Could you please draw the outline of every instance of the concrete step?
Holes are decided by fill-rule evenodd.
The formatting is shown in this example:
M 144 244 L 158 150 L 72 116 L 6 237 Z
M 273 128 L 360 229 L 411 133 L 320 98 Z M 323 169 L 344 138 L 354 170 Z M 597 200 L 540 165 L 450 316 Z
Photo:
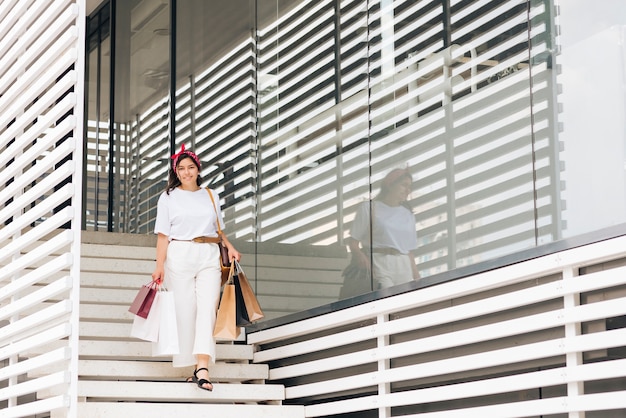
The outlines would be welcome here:
M 304 406 L 268 405 L 222 404 L 208 405 L 204 404 L 156 403 L 112 402 L 81 402 L 78 406 L 78 417 L 98 418 L 129 417 L 169 418 L 174 417 L 197 418 L 215 417 L 224 418 L 304 418 Z M 57 417 L 53 414 L 50 418 L 61 418 Z
M 196 384 L 184 382 L 151 382 L 117 381 L 113 384 L 109 381 L 78 380 L 77 396 L 89 402 L 114 401 L 169 402 L 214 403 L 255 403 L 259 402 L 280 405 L 285 398 L 285 392 L 283 385 L 261 384 L 241 384 L 215 383 L 212 392 L 200 389 Z M 60 386 L 38 392 L 38 398 L 45 398 L 55 396 L 64 393 L 65 388 Z
M 171 357 L 153 357 L 151 343 L 143 341 L 133 341 L 81 340 L 79 343 L 79 355 L 81 359 L 111 360 L 164 361 L 170 361 Z M 227 362 L 241 362 L 245 363 L 250 362 L 253 358 L 253 347 L 248 345 L 239 344 L 217 343 L 216 361 Z M 21 356 L 27 358 L 42 354 L 56 348 L 68 345 L 63 341 L 58 341 L 54 344 L 50 344 L 44 348 L 40 347 L 21 353 Z
M 151 380 L 158 381 L 171 380 L 180 381 L 185 379 L 193 374 L 193 368 L 173 368 L 170 362 L 156 362 L 144 361 L 140 362 L 130 361 L 79 360 L 79 374 L 80 378 L 97 379 L 130 380 Z M 218 362 L 209 366 L 209 374 L 214 382 L 261 382 L 269 378 L 269 367 L 264 364 L 243 364 Z
M 111 360 L 79 360 L 78 368 L 79 379 L 94 380 L 111 380 L 115 381 L 128 380 L 173 381 L 180 382 L 191 376 L 193 372 L 193 367 L 179 368 L 173 368 L 170 361 L 133 361 Z M 244 383 L 263 383 L 269 376 L 269 367 L 264 364 L 225 363 L 218 362 L 209 366 L 209 374 L 213 382 Z M 38 370 L 28 375 L 32 378 L 40 377 L 55 371 L 49 368 L 45 370 Z M 58 372 L 66 366 L 58 363 Z
M 81 246 L 81 257 L 100 258 L 135 259 L 140 260 L 150 260 L 154 261 L 156 256 L 156 246 L 134 246 L 118 245 L 96 244 L 87 244 L 83 243 Z

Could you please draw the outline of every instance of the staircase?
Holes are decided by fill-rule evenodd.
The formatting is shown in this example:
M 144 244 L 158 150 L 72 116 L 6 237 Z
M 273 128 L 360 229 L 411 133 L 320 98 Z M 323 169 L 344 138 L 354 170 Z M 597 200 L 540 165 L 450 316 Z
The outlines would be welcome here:
M 214 387 L 213 392 L 202 390 L 192 383 L 186 383 L 185 379 L 192 374 L 193 368 L 172 368 L 170 358 L 152 357 L 150 343 L 129 337 L 133 316 L 127 310 L 140 286 L 149 281 L 154 265 L 155 248 L 150 242 L 153 237 L 143 237 L 144 243 L 114 242 L 95 243 L 88 239 L 82 246 L 79 362 L 78 379 L 79 417 L 133 417 L 170 418 L 175 416 L 194 417 L 246 418 L 267 417 L 304 418 L 304 407 L 281 405 L 285 395 L 283 385 L 264 384 L 269 372 L 268 365 L 252 364 L 253 346 L 245 344 L 244 335 L 237 341 L 218 342 L 216 364 L 209 368 Z M 50 392 L 38 394 L 40 398 L 55 395 Z M 107 241 L 115 236 L 107 234 Z

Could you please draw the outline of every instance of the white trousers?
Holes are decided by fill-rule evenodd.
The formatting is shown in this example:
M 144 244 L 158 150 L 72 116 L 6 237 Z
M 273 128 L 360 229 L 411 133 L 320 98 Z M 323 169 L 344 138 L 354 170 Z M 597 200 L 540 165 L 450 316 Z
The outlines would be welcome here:
M 376 289 L 380 289 L 390 287 L 411 281 L 413 280 L 413 275 L 411 261 L 408 254 L 389 254 L 373 253 L 373 277 Z
M 202 354 L 209 355 L 211 364 L 215 362 L 216 352 L 216 344 L 213 332 L 220 295 L 221 281 L 221 272 L 219 262 L 219 250 L 217 244 L 180 241 L 171 241 L 168 245 L 166 258 L 164 283 L 166 288 L 174 294 L 180 350 L 179 354 L 173 356 L 173 367 L 185 367 L 197 364 L 196 354 Z

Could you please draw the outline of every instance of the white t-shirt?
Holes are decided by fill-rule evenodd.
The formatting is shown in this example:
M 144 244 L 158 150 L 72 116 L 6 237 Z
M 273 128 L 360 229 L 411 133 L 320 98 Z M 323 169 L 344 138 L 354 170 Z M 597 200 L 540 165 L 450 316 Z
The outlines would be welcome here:
M 370 243 L 370 202 L 363 202 L 357 209 L 356 215 L 351 230 L 351 237 L 360 242 L 364 247 L 381 248 L 393 248 L 404 254 L 406 254 L 418 248 L 414 214 L 404 206 L 389 206 L 382 202 L 374 200 L 372 203 L 374 214 L 374 218 L 371 222 L 373 227 L 372 234 L 373 243 Z
M 193 192 L 175 188 L 168 194 L 164 191 L 158 199 L 156 222 L 154 230 L 156 234 L 161 233 L 172 239 L 183 240 L 190 240 L 196 237 L 205 236 L 217 237 L 218 233 L 216 219 L 220 219 L 220 228 L 225 228 L 221 212 L 219 196 L 216 192 L 212 190 L 213 197 L 217 208 L 217 218 L 208 192 L 205 187 Z

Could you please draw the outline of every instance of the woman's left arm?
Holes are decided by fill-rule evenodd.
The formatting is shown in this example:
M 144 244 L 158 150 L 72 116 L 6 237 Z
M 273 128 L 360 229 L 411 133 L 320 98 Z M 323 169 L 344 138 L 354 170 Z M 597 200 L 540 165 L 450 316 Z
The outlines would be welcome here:
M 230 242 L 227 237 L 225 233 L 222 231 L 222 236 L 221 234 L 223 246 L 224 245 L 228 250 L 229 258 L 232 262 L 233 259 L 239 262 L 241 259 L 241 255 Z
M 419 271 L 415 262 L 415 255 L 411 250 L 409 253 L 409 257 L 411 260 L 411 266 L 414 280 L 419 280 L 420 278 L 420 276 Z

